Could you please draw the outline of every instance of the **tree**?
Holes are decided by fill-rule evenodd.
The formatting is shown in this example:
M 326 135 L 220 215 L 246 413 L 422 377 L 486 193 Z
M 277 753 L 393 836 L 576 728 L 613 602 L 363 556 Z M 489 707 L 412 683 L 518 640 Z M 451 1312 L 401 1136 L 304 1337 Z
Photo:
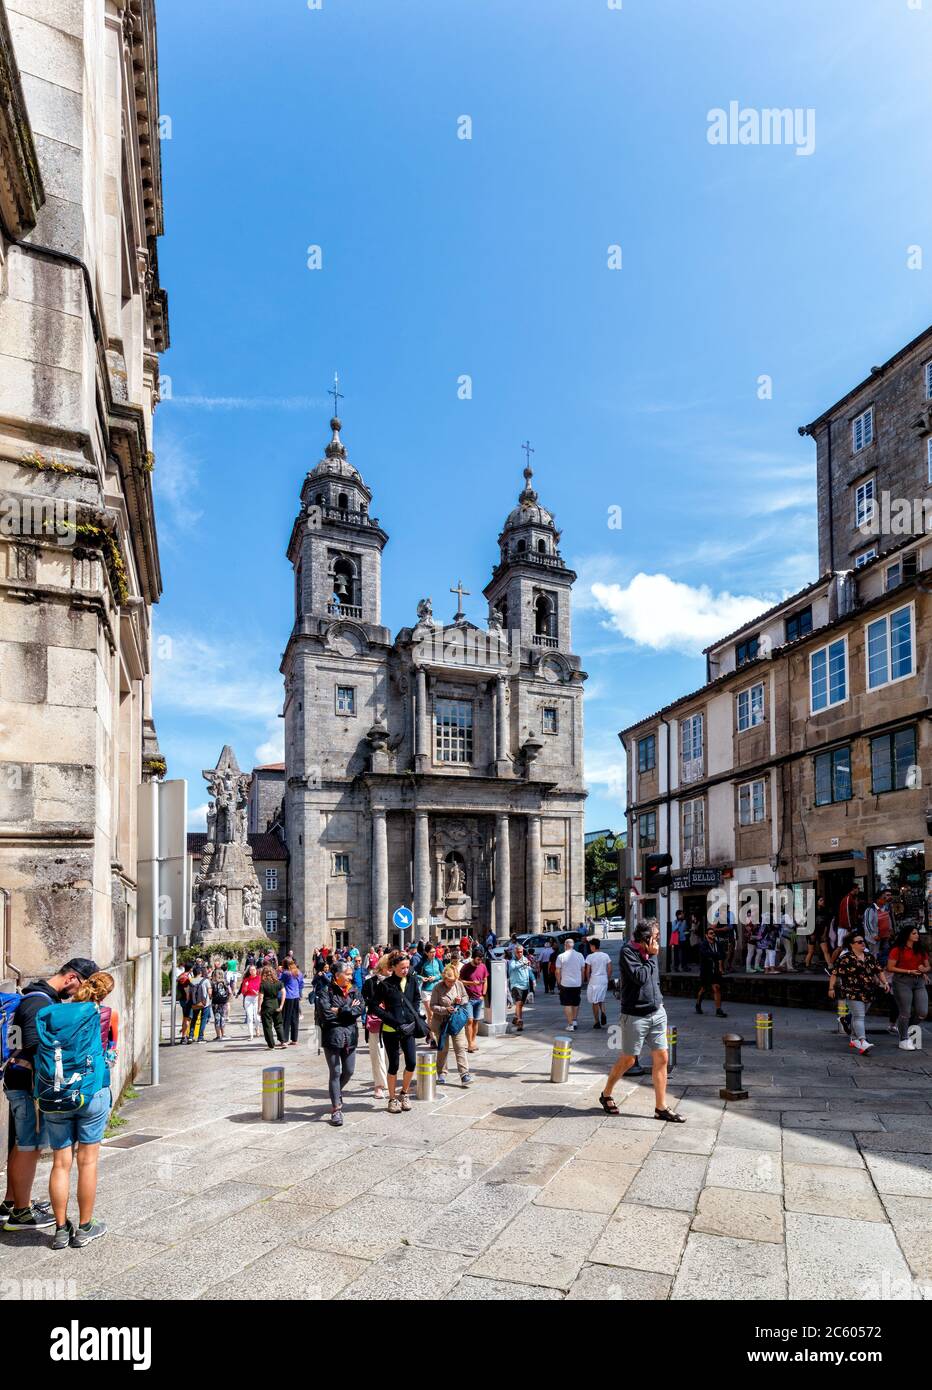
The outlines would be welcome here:
M 603 915 L 607 910 L 609 901 L 614 901 L 617 897 L 618 873 L 618 863 L 615 851 L 608 850 L 604 836 L 600 836 L 585 847 L 585 881 L 587 897 L 595 909 L 601 896 L 603 907 Z

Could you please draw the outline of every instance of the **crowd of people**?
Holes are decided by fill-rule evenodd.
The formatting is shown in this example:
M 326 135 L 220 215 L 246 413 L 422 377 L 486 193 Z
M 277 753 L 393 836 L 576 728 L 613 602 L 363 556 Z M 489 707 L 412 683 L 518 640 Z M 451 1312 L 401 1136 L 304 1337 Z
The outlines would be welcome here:
M 568 1030 L 576 1031 L 584 988 L 596 1031 L 608 1026 L 604 1003 L 612 990 L 621 1002 L 621 1047 L 598 1101 L 607 1115 L 620 1114 L 612 1093 L 621 1077 L 645 1074 L 638 1058 L 649 1049 L 657 1120 L 683 1123 L 667 1102 L 667 1020 L 659 980 L 660 926 L 654 919 L 636 925 L 620 951 L 617 975 L 600 939 L 579 932 L 532 948 L 513 937 L 500 945 L 491 932 L 482 943 L 466 935 L 457 942 L 416 941 L 403 950 L 386 945 L 315 950 L 308 982 L 292 952 L 209 960 L 204 955 L 179 968 L 173 985 L 185 1046 L 202 1042 L 212 1022 L 214 1040 L 224 1040 L 233 1003 L 241 999 L 248 1042 L 261 1034 L 269 1050 L 297 1046 L 305 991 L 327 1067 L 331 1125 L 342 1126 L 345 1091 L 353 1080 L 361 1037 L 368 1049 L 374 1094 L 393 1115 L 410 1111 L 420 1043 L 434 1055 L 437 1083 L 446 1087 L 449 1058 L 463 1087 L 473 1084 L 471 1056 L 479 1050 L 478 1033 L 489 996 L 493 960 L 504 959 L 514 1033 L 521 1033 L 538 988 L 558 995 Z M 106 1002 L 115 980 L 90 960 L 73 958 L 47 980 L 34 981 L 18 996 L 0 996 L 0 1037 L 4 1092 L 11 1109 L 12 1140 L 1 1219 L 4 1232 L 50 1229 L 53 1248 L 83 1247 L 107 1231 L 94 1212 L 99 1152 L 112 1105 L 110 1073 L 117 1056 L 119 1019 Z M 808 946 L 823 953 L 830 997 L 846 1001 L 842 1016 L 854 1051 L 867 1054 L 865 1015 L 878 996 L 887 1004 L 890 1028 L 904 1051 L 915 1048 L 910 1029 L 928 1015 L 929 955 L 915 926 L 892 933 L 884 893 L 864 909 L 852 890 L 828 929 Z M 696 1010 L 711 991 L 719 1017 L 729 941 L 712 922 L 699 942 L 700 989 Z M 38 1155 L 46 1147 L 53 1151 L 48 1202 L 32 1199 Z M 76 1221 L 69 1216 L 71 1169 L 77 1162 Z

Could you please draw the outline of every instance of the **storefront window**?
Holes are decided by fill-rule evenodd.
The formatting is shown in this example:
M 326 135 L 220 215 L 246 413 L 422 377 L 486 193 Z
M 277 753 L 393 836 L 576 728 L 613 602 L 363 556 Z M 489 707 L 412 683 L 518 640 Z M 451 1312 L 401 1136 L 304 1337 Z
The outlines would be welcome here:
M 895 927 L 916 926 L 925 931 L 928 926 L 926 907 L 926 870 L 923 842 L 877 847 L 872 850 L 873 888 L 875 893 L 887 888 L 891 893 Z

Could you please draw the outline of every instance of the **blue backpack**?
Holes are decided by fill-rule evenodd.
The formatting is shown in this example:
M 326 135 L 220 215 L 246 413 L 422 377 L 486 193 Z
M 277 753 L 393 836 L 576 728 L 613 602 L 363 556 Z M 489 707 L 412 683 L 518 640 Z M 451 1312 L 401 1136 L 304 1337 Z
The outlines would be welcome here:
M 99 1005 L 88 1002 L 52 1004 L 38 1011 L 35 1022 L 39 1040 L 35 1058 L 34 1094 L 39 1110 L 50 1115 L 70 1116 L 86 1107 L 107 1082 L 101 1034 Z
M 10 1029 L 14 1013 L 23 996 L 19 993 L 0 992 L 0 1066 L 5 1065 L 14 1050 L 10 1040 Z

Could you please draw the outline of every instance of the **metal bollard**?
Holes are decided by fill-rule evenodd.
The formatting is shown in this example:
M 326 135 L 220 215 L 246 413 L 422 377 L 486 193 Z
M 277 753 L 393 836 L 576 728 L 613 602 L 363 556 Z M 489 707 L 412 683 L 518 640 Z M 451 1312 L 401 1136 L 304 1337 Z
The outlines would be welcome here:
M 418 1058 L 416 1069 L 416 1098 L 420 1101 L 435 1101 L 437 1080 L 436 1057 L 432 1052 Z
M 742 1087 L 742 1071 L 741 1050 L 744 1040 L 740 1035 L 726 1034 L 723 1038 L 723 1043 L 725 1047 L 725 1087 L 720 1090 L 719 1096 L 727 1100 L 738 1100 L 748 1098 L 748 1091 Z
M 670 1026 L 667 1031 L 668 1065 L 668 1072 L 674 1070 L 677 1064 L 677 1029 Z
M 837 1005 L 837 1031 L 841 1034 L 848 1034 L 850 1028 L 845 1026 L 845 1020 L 848 1019 L 850 1012 L 848 1004 L 846 1000 L 840 999 Z
M 555 1038 L 552 1051 L 551 1070 L 550 1079 L 551 1083 L 562 1083 L 567 1081 L 569 1076 L 570 1062 L 572 1054 L 572 1040 L 566 1036 L 560 1036 Z
M 263 1121 L 279 1121 L 284 1119 L 284 1068 L 279 1065 L 262 1069 L 261 1113 Z
M 756 1017 L 756 1045 L 759 1050 L 773 1050 L 773 1014 L 769 1012 L 757 1012 Z

